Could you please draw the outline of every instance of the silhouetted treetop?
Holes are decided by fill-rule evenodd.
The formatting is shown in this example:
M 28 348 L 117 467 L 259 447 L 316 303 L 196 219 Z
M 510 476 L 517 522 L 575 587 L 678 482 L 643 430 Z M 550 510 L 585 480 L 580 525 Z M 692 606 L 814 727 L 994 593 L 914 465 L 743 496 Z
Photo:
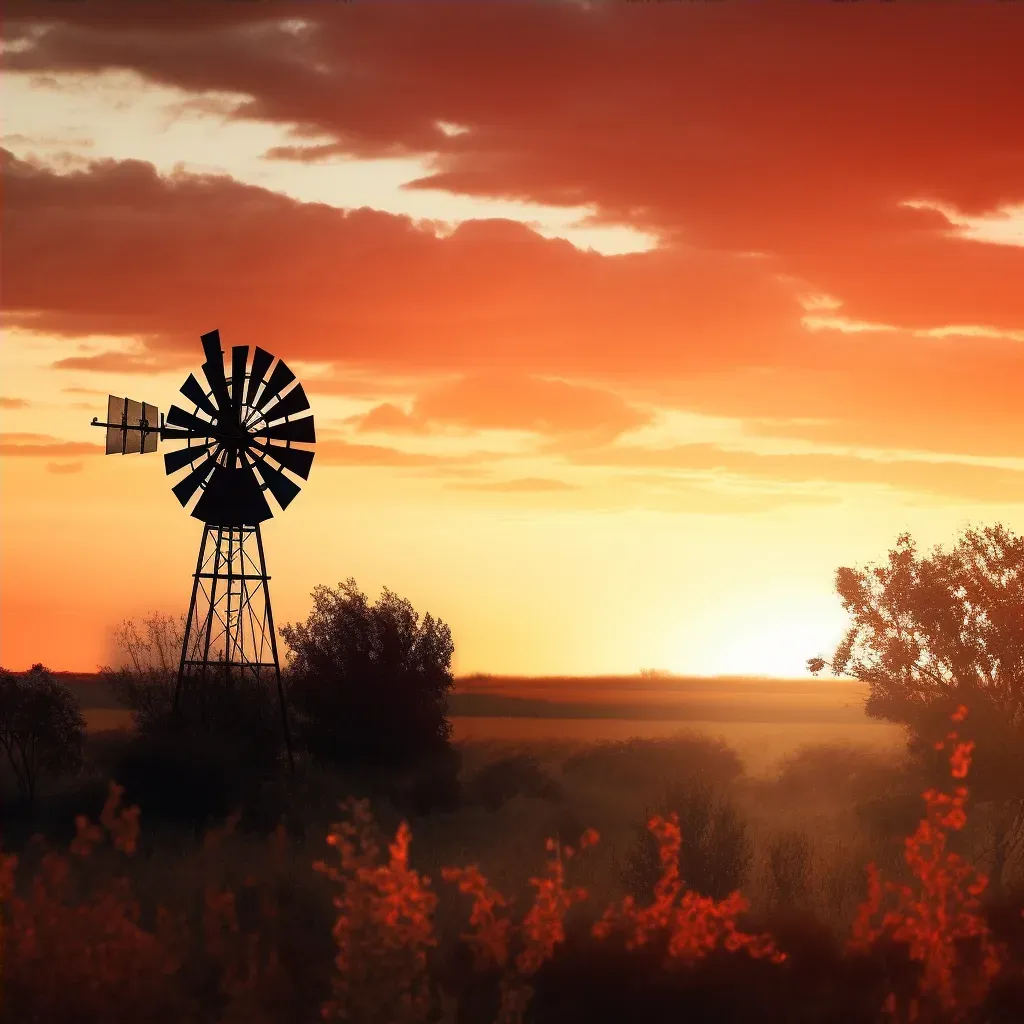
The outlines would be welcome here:
M 900 535 L 885 564 L 836 570 L 836 588 L 853 621 L 830 662 L 820 657 L 808 660 L 808 668 L 816 673 L 828 665 L 836 674 L 849 674 L 869 684 L 865 713 L 907 727 L 909 755 L 934 779 L 946 768 L 933 745 L 946 731 L 948 714 L 961 702 L 970 710 L 960 736 L 977 743 L 978 753 L 971 768 L 971 799 L 990 804 L 993 843 L 991 877 L 995 892 L 1001 887 L 1003 870 L 1015 847 L 1024 841 L 1024 540 L 1001 525 L 966 530 L 951 551 L 936 547 L 930 556 L 921 556 L 909 534 Z
M 1013 723 L 1024 724 L 1024 540 L 1001 525 L 967 530 L 951 551 L 936 547 L 930 556 L 922 558 L 909 534 L 900 535 L 885 564 L 856 569 L 841 566 L 836 572 L 836 588 L 853 621 L 830 663 L 821 658 L 809 659 L 808 668 L 815 673 L 829 665 L 834 673 L 851 675 L 869 684 L 868 716 L 914 726 L 922 711 L 941 701 L 944 707 L 959 702 L 988 704 Z
M 280 631 L 289 648 L 289 691 L 309 751 L 319 758 L 340 762 L 398 764 L 447 746 L 451 730 L 447 717 L 448 694 L 454 683 L 450 667 L 454 649 L 449 626 L 427 613 L 421 618 L 409 602 L 385 588 L 376 603 L 372 605 L 351 578 L 335 589 L 320 585 L 312 591 L 313 607 L 305 622 L 284 625 Z

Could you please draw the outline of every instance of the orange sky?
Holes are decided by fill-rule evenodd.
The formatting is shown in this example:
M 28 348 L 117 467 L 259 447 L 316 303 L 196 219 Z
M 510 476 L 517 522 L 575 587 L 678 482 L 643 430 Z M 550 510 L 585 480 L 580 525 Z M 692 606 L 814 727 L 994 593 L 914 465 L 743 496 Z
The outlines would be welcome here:
M 880 558 L 904 529 L 925 545 L 950 542 L 964 525 L 1024 520 L 1024 60 L 1024 5 L 628 4 L 90 4 L 7 4 L 3 34 L 4 339 L 0 365 L 0 658 L 5 666 L 90 670 L 109 657 L 109 631 L 123 615 L 184 610 L 201 527 L 176 505 L 159 459 L 102 457 L 102 434 L 87 425 L 110 391 L 167 407 L 202 358 L 198 335 L 219 327 L 224 346 L 261 344 L 298 370 L 317 415 L 317 459 L 302 495 L 264 530 L 278 621 L 305 617 L 312 586 L 353 576 L 373 598 L 384 584 L 453 626 L 457 672 L 614 674 L 649 666 L 684 672 L 800 675 L 806 657 L 830 650 L 846 621 L 831 586 L 835 567 Z

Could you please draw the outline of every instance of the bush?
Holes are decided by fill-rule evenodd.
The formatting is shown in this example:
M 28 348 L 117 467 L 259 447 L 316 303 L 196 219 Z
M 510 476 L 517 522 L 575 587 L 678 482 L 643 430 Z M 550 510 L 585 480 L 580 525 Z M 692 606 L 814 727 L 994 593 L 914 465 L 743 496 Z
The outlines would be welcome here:
M 337 589 L 318 586 L 313 592 L 314 608 L 305 622 L 282 626 L 281 633 L 289 647 L 288 694 L 301 743 L 317 762 L 348 768 L 405 769 L 449 747 L 448 694 L 452 687 L 451 663 L 454 647 L 448 626 L 428 614 L 421 618 L 408 601 L 385 589 L 378 603 L 371 605 L 351 578 Z
M 481 804 L 491 811 L 497 811 L 507 802 L 517 796 L 558 801 L 562 795 L 561 786 L 540 765 L 534 756 L 519 754 L 499 759 L 479 769 L 471 779 L 467 788 L 471 799 Z
M 682 838 L 680 866 L 685 883 L 691 891 L 720 900 L 739 889 L 745 879 L 752 857 L 752 845 L 747 835 L 745 823 L 732 803 L 712 786 L 702 780 L 692 780 L 670 787 L 659 808 L 660 815 L 677 814 Z M 663 871 L 656 839 L 645 826 L 638 826 L 636 842 L 621 872 L 621 878 L 628 892 L 640 903 L 649 903 L 653 896 L 656 882 Z
M 727 785 L 743 774 L 743 764 L 738 754 L 722 740 L 697 734 L 682 734 L 666 738 L 635 738 L 624 741 L 603 742 L 584 749 L 567 758 L 562 767 L 563 775 L 579 779 L 590 779 L 604 786 L 613 784 L 632 789 L 648 786 L 654 779 L 665 783 L 679 778 L 702 777 L 710 783 Z
M 810 886 L 811 852 L 810 844 L 805 834 L 795 830 L 787 830 L 773 837 L 769 843 L 766 864 L 767 885 L 769 904 L 776 908 L 792 911 L 805 908 Z
M 274 726 L 256 717 L 229 723 L 217 723 L 205 728 L 169 716 L 149 723 L 145 731 L 135 733 L 113 758 L 113 774 L 126 789 L 127 799 L 146 807 L 148 814 L 163 821 L 186 823 L 198 829 L 239 809 L 249 815 L 260 812 L 260 802 L 265 785 L 275 777 L 279 756 L 279 738 Z
M 411 770 L 400 774 L 396 785 L 392 787 L 392 802 L 397 809 L 411 816 L 423 816 L 434 813 L 451 813 L 460 807 L 462 793 L 460 780 L 461 754 L 454 747 L 447 747 L 430 756 L 426 756 Z

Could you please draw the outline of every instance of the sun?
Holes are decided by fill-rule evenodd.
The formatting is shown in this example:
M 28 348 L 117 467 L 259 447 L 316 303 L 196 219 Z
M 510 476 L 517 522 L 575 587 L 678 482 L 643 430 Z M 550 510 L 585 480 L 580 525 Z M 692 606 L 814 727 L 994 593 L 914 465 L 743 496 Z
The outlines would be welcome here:
M 727 618 L 709 629 L 700 674 L 758 676 L 789 678 L 810 678 L 806 666 L 807 658 L 818 655 L 828 657 L 841 638 L 846 624 L 843 615 L 828 594 L 820 601 L 793 593 L 787 600 L 773 602 L 768 608 L 761 601 L 755 606 L 738 612 L 734 605 L 726 610 Z

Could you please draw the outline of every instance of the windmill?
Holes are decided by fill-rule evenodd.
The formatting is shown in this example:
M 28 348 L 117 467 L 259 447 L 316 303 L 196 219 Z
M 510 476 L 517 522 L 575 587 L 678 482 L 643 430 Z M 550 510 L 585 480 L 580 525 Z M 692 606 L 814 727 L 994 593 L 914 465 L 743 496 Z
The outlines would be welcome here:
M 109 395 L 106 423 L 93 418 L 92 425 L 106 428 L 106 454 L 155 453 L 158 440 L 185 444 L 164 454 L 165 472 L 170 476 L 186 471 L 171 489 L 183 508 L 196 499 L 190 514 L 204 524 L 195 570 L 174 695 L 174 714 L 183 715 L 187 706 L 204 717 L 208 688 L 219 684 L 231 688 L 246 681 L 262 682 L 264 673 L 273 671 L 290 766 L 292 753 L 260 524 L 274 516 L 267 493 L 283 511 L 302 489 L 292 476 L 307 480 L 313 459 L 314 421 L 305 392 L 288 365 L 263 349 L 233 346 L 230 377 L 226 376 L 219 330 L 201 336 L 206 362 L 201 366 L 205 385 L 191 373 L 180 389 L 193 411 L 171 405 L 165 419 L 154 406 Z

